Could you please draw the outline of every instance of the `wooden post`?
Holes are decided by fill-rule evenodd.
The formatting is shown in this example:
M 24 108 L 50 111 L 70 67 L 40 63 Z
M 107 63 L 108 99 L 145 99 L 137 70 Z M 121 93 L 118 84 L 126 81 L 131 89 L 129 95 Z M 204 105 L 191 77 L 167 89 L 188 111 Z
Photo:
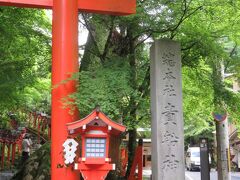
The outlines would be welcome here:
M 63 152 L 63 142 L 67 139 L 68 133 L 66 124 L 70 122 L 74 121 L 78 119 L 78 114 L 76 109 L 73 115 L 70 114 L 69 108 L 64 108 L 61 100 L 71 94 L 76 92 L 76 87 L 77 81 L 71 80 L 64 84 L 60 84 L 61 82 L 70 78 L 73 74 L 78 72 L 79 67 L 78 62 L 78 0 L 53 0 L 53 27 L 52 31 L 53 37 L 52 41 L 53 45 L 52 76 L 52 84 L 53 88 L 52 92 L 52 96 L 51 131 L 52 131 L 51 138 L 52 142 L 51 147 L 51 172 L 52 180 L 75 180 L 79 179 L 79 171 L 73 171 L 71 167 L 64 167 Z
M 229 149 L 228 124 L 228 119 L 226 118 L 225 120 L 220 122 L 216 122 L 216 128 L 217 146 L 217 158 L 218 180 L 230 180 L 229 165 L 229 161 L 228 157 Z
M 7 155 L 8 166 L 10 166 L 11 162 L 10 164 L 10 156 L 11 148 L 11 144 L 8 144 L 7 146 L 8 150 Z
M 12 166 L 14 166 L 15 158 L 16 148 L 16 144 L 15 141 L 12 145 Z
M 38 117 L 38 116 L 35 112 L 35 115 L 33 121 L 34 121 L 33 124 L 33 128 L 37 127 L 36 126 L 37 121 Z
M 135 151 L 135 154 L 133 162 L 128 180 L 134 180 L 136 179 L 135 175 L 136 169 L 137 166 L 138 168 L 137 180 L 142 180 L 143 170 L 143 140 L 141 139 L 139 139 L 138 146 Z
M 2 149 L 1 156 L 2 154 L 1 163 L 1 169 L 5 168 L 4 167 L 4 163 L 5 153 L 5 142 L 3 142 L 2 145 Z
M 40 143 L 40 132 L 42 120 L 43 117 L 40 115 L 39 116 L 37 126 L 37 131 L 38 135 L 37 139 L 38 137 L 37 141 L 38 139 L 38 143 Z

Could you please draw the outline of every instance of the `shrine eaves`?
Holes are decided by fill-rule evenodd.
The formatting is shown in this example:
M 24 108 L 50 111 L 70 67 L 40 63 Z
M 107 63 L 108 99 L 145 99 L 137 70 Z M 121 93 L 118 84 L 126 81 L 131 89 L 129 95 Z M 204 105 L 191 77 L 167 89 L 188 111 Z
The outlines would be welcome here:
M 136 1 L 134 0 L 83 0 L 78 0 L 78 7 L 81 12 L 96 13 L 104 14 L 117 15 L 125 15 L 134 14 L 136 10 Z M 53 0 L 0 0 L 0 6 L 13 6 L 20 7 L 37 8 L 48 9 L 52 9 L 53 5 Z

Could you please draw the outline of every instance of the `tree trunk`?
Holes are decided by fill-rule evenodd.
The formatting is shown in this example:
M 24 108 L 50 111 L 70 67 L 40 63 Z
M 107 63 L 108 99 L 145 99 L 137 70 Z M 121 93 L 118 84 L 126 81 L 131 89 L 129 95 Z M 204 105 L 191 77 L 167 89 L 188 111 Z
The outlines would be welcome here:
M 87 41 L 85 45 L 85 49 L 82 60 L 81 61 L 80 71 L 88 70 L 88 68 L 91 63 L 91 55 L 90 50 L 93 48 L 94 44 L 93 46 L 93 41 L 89 34 L 88 33 Z
M 137 113 L 137 101 L 135 93 L 134 92 L 130 98 L 129 109 L 130 113 L 129 113 L 131 121 L 132 127 L 130 128 L 132 128 L 129 132 L 128 152 L 129 154 L 128 165 L 126 175 L 127 178 L 130 174 L 131 169 L 135 153 L 136 143 L 137 133 L 136 129 Z M 126 38 L 129 44 L 129 62 L 131 69 L 131 85 L 133 90 L 136 91 L 137 91 L 137 74 L 136 63 L 135 40 L 133 39 L 133 35 L 131 29 L 132 28 L 128 28 L 127 38 Z
M 137 132 L 136 129 L 133 129 L 128 131 L 129 135 L 128 150 L 128 165 L 126 173 L 126 178 L 129 177 L 133 161 L 135 153 L 136 143 Z

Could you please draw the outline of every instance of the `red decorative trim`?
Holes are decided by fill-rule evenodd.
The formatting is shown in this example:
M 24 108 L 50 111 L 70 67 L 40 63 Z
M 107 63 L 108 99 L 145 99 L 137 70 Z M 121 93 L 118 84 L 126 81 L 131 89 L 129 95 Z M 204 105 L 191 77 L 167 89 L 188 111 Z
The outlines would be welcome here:
M 105 164 L 105 157 L 103 158 L 90 158 L 86 157 L 85 165 L 86 164 L 92 164 L 90 165 L 97 164 Z
M 67 124 L 67 128 L 70 132 L 70 130 L 75 130 L 82 127 L 83 125 L 87 125 L 88 124 L 92 121 L 96 119 L 97 117 L 102 120 L 102 121 L 116 130 L 120 132 L 124 132 L 126 129 L 126 127 L 113 121 L 102 112 L 101 111 L 97 112 L 95 108 L 95 110 L 93 112 L 86 117 L 80 120 L 70 123 Z
M 78 168 L 82 173 L 82 171 L 86 171 L 90 172 L 89 171 L 93 173 L 95 171 L 103 171 L 108 170 L 106 171 L 110 170 L 113 170 L 113 168 L 112 164 L 106 163 L 102 165 L 94 164 L 96 165 L 90 165 L 83 163 L 78 163 Z M 100 179 L 102 177 L 95 177 L 96 179 Z
M 51 9 L 53 5 L 53 0 L 0 0 L 0 5 L 3 6 L 12 6 L 21 7 L 36 8 Z

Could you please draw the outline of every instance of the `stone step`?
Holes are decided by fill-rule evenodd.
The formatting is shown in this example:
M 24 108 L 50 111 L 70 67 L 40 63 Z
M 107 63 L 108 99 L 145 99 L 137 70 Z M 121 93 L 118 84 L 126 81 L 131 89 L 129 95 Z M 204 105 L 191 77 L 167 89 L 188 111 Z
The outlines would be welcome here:
M 13 177 L 15 173 L 14 172 L 4 171 L 2 172 L 0 172 L 0 180 L 9 180 Z

